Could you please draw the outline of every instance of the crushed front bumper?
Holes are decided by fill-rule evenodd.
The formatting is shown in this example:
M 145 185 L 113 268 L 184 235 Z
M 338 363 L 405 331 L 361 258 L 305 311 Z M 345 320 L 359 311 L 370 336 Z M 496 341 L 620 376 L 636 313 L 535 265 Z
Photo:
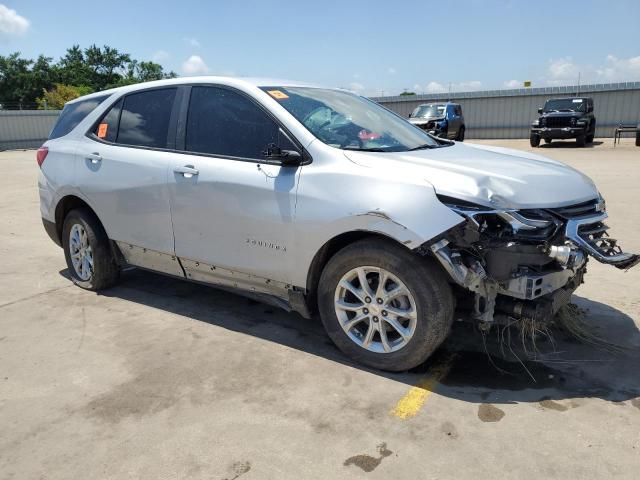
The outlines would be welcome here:
M 492 322 L 512 318 L 527 318 L 542 322 L 550 320 L 560 307 L 568 303 L 574 290 L 582 283 L 588 258 L 623 269 L 628 269 L 640 263 L 640 255 L 623 252 L 617 244 L 617 240 L 607 234 L 608 227 L 603 223 L 607 217 L 602 199 L 597 199 L 592 202 L 549 210 L 554 216 L 557 228 L 545 241 L 517 240 L 517 236 L 506 244 L 497 238 L 482 242 L 477 229 L 480 223 L 474 215 L 481 215 L 476 212 L 465 214 L 470 220 L 460 232 L 454 229 L 448 234 L 428 246 L 430 253 L 436 258 L 456 284 L 463 288 L 460 299 L 469 300 L 469 291 L 473 301 L 471 317 L 481 322 Z M 502 212 L 494 211 L 482 213 L 500 216 Z M 517 231 L 518 224 L 511 221 L 510 225 Z

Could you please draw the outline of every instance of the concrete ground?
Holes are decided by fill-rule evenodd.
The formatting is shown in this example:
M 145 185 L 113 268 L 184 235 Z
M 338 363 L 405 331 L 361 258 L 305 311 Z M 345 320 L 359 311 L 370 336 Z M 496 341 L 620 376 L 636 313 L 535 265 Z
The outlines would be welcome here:
M 540 344 L 542 361 L 518 362 L 509 352 L 501 359 L 494 333 L 487 340 L 494 364 L 484 354 L 481 336 L 460 325 L 432 361 L 408 374 L 385 374 L 352 364 L 331 345 L 319 324 L 228 293 L 139 271 L 127 271 L 120 286 L 99 294 L 83 291 L 69 283 L 62 251 L 47 238 L 39 220 L 35 152 L 0 152 L 0 479 L 144 478 L 152 480 L 182 478 L 208 479 L 449 478 L 637 478 L 640 467 L 640 326 L 639 268 L 626 273 L 591 261 L 585 283 L 573 298 L 586 312 L 586 320 L 602 338 L 625 347 L 623 354 L 612 355 L 557 334 L 555 353 L 549 342 Z M 628 140 L 614 149 L 609 138 L 580 150 L 568 142 L 545 146 L 535 151 L 566 162 L 593 177 L 607 201 L 612 230 L 628 250 L 640 251 L 640 150 Z M 482 142 L 528 150 L 527 140 Z

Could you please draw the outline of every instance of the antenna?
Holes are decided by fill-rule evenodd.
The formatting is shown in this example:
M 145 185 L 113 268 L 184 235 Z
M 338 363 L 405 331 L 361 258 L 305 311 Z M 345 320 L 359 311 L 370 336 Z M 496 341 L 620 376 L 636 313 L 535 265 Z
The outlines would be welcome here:
M 579 72 L 578 75 L 578 79 L 577 92 L 576 96 L 579 96 L 580 92 L 580 84 L 581 76 L 581 72 Z

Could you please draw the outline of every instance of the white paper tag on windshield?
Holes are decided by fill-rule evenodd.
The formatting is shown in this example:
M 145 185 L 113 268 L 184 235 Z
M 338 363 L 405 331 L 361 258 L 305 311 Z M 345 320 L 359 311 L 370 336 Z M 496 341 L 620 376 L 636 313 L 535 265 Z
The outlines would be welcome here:
M 575 103 L 581 103 L 584 101 L 581 99 L 573 99 L 572 102 Z

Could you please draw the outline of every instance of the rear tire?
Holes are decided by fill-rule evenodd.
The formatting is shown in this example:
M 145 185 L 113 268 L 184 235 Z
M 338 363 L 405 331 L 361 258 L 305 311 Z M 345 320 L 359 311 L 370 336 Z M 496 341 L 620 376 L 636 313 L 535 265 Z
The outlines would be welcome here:
M 328 335 L 340 350 L 359 363 L 378 369 L 390 371 L 403 371 L 420 365 L 432 354 L 448 335 L 453 321 L 454 301 L 451 289 L 444 274 L 432 260 L 420 257 L 392 241 L 379 239 L 365 239 L 347 246 L 332 257 L 322 272 L 318 288 L 318 305 L 321 318 Z M 366 279 L 366 287 L 362 288 L 361 277 Z M 380 284 L 381 278 L 385 279 L 381 289 Z
M 532 133 L 531 135 L 530 133 L 530 143 L 531 147 L 535 147 L 533 148 L 539 147 L 540 143 L 540 136 Z
M 578 135 L 580 136 L 576 137 L 576 143 L 577 147 L 585 147 L 586 143 L 586 139 L 585 135 Z
M 119 275 L 119 268 L 114 257 L 106 232 L 93 212 L 85 208 L 71 210 L 65 218 L 62 233 L 62 240 L 65 257 L 70 275 L 74 283 L 84 289 L 95 291 L 111 287 L 117 282 Z
M 464 141 L 465 135 L 465 127 L 463 126 L 459 129 L 457 141 L 462 142 Z
M 635 145 L 638 147 L 640 147 L 640 125 L 638 125 L 638 128 L 636 132 Z

